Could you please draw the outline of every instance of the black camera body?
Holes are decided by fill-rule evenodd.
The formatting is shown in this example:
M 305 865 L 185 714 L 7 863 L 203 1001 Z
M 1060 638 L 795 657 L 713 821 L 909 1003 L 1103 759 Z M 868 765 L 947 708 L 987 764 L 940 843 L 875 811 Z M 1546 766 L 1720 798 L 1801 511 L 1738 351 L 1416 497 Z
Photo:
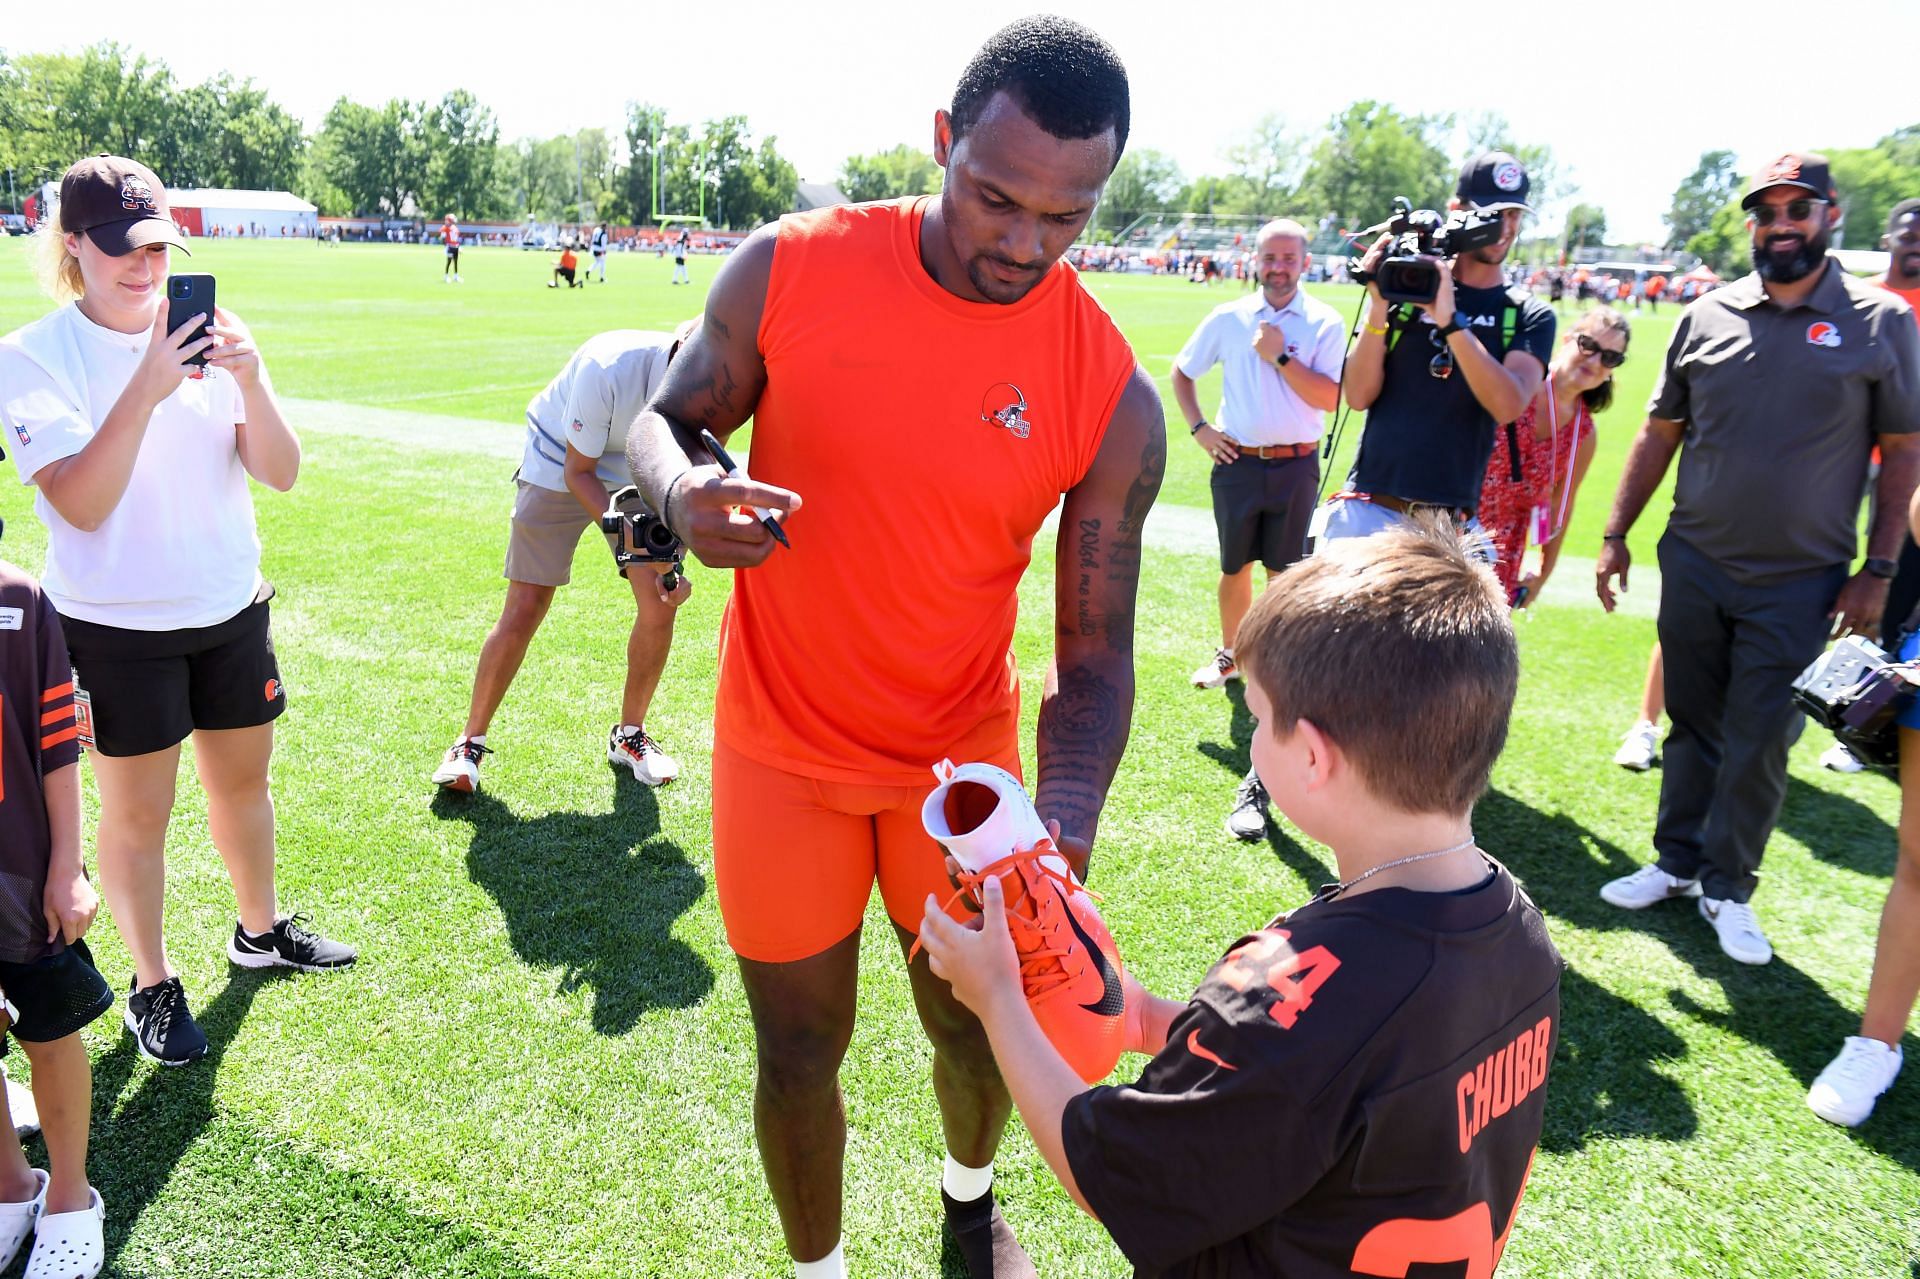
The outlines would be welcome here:
M 620 539 L 613 552 L 620 576 L 626 577 L 633 564 L 672 564 L 672 569 L 661 577 L 662 586 L 669 592 L 676 588 L 684 554 L 684 545 L 662 519 L 647 508 L 636 486 L 628 485 L 614 492 L 600 519 L 601 530 Z
M 1816 659 L 1791 685 L 1796 706 L 1833 733 L 1836 739 L 1862 762 L 1882 770 L 1897 769 L 1899 759 L 1897 716 L 1914 694 L 1898 665 L 1889 661 L 1885 652 L 1869 640 L 1850 636 Z
M 1393 215 L 1376 230 L 1390 233 L 1396 238 L 1371 274 L 1362 269 L 1357 259 L 1349 266 L 1350 277 L 1359 284 L 1375 283 L 1383 300 L 1392 303 L 1431 304 L 1437 295 L 1440 277 L 1433 258 L 1451 258 L 1463 252 L 1498 244 L 1504 230 L 1500 211 L 1458 210 L 1445 216 L 1434 210 L 1414 209 L 1407 197 L 1395 197 Z

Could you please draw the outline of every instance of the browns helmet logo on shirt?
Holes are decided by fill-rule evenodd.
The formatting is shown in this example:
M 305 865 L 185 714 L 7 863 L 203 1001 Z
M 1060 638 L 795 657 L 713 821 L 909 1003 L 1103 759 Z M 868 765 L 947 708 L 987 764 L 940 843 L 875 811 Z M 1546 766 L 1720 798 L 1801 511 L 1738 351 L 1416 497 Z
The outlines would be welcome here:
M 1809 344 L 1822 347 L 1837 348 L 1842 345 L 1842 335 L 1835 325 L 1826 321 L 1817 321 L 1810 325 L 1805 336 Z
M 1801 171 L 1801 156 L 1790 153 L 1780 157 L 1767 169 L 1761 175 L 1756 185 L 1756 189 L 1765 184 L 1772 184 L 1792 181 L 1799 178 Z
M 1024 416 L 1029 407 L 1020 388 L 1009 382 L 1000 382 L 990 387 L 982 398 L 981 421 L 1005 428 L 1018 438 L 1027 440 L 1031 432 L 1031 425 Z

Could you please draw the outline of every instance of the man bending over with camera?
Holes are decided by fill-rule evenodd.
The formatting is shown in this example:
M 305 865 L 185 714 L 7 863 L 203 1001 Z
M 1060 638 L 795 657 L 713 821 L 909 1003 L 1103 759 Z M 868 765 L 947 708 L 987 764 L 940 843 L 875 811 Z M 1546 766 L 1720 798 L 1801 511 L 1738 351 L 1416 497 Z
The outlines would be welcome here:
M 1311 533 L 1316 540 L 1363 537 L 1401 523 L 1422 507 L 1436 509 L 1463 523 L 1471 520 L 1499 426 L 1517 419 L 1540 388 L 1556 331 L 1552 308 L 1523 289 L 1506 288 L 1501 267 L 1528 211 L 1529 178 L 1514 157 L 1496 150 L 1477 157 L 1462 170 L 1445 235 L 1415 237 L 1428 252 L 1409 256 L 1408 235 L 1395 229 L 1382 234 L 1361 262 L 1370 297 L 1366 317 L 1346 361 L 1343 388 L 1347 404 L 1368 414 L 1358 458 L 1345 488 L 1317 513 Z
M 577 350 L 557 377 L 530 402 L 505 567 L 508 588 L 502 614 L 483 644 L 465 728 L 431 778 L 440 788 L 465 793 L 475 792 L 490 720 L 505 695 L 559 586 L 568 583 L 573 554 L 584 530 L 600 523 L 614 493 L 629 483 L 624 454 L 627 429 L 656 390 L 691 323 L 675 333 L 621 330 L 596 335 Z M 646 538 L 604 532 L 633 591 L 637 612 L 627 646 L 627 671 L 620 719 L 609 732 L 607 760 L 649 786 L 672 781 L 679 766 L 644 729 L 645 716 L 670 651 L 675 610 L 690 594 L 690 585 L 669 557 L 651 564 L 624 564 L 623 544 L 645 545 Z

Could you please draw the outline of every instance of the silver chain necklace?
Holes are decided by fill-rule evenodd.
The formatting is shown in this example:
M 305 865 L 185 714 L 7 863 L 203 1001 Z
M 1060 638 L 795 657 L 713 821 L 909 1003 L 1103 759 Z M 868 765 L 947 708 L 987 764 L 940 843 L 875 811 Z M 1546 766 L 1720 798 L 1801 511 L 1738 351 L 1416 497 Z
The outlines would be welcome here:
M 1369 878 L 1380 873 L 1394 868 L 1459 852 L 1474 846 L 1476 841 L 1471 833 L 1465 841 L 1449 847 L 1405 856 L 1376 866 L 1348 880 L 1323 887 L 1318 895 L 1321 899 L 1331 899 Z

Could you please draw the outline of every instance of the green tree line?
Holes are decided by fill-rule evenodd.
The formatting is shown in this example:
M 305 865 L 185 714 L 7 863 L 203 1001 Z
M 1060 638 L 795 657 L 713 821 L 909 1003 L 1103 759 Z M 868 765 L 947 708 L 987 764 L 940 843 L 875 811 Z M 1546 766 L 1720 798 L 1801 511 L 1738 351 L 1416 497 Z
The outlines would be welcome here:
M 695 125 L 669 123 L 663 109 L 631 103 L 621 129 L 588 128 L 552 138 L 503 141 L 495 114 L 469 90 L 454 90 L 435 102 L 396 98 L 375 106 L 339 98 L 312 131 L 251 81 L 224 74 L 197 86 L 178 83 L 165 63 L 104 41 L 75 54 L 0 55 L 0 168 L 11 169 L 17 193 L 56 179 L 74 159 L 105 150 L 146 162 L 168 186 L 290 190 L 313 202 L 323 213 L 557 221 L 594 220 L 644 225 L 660 215 L 700 215 L 717 227 L 753 227 L 792 209 L 798 173 L 779 153 L 775 137 L 756 137 L 746 117 L 733 115 Z

